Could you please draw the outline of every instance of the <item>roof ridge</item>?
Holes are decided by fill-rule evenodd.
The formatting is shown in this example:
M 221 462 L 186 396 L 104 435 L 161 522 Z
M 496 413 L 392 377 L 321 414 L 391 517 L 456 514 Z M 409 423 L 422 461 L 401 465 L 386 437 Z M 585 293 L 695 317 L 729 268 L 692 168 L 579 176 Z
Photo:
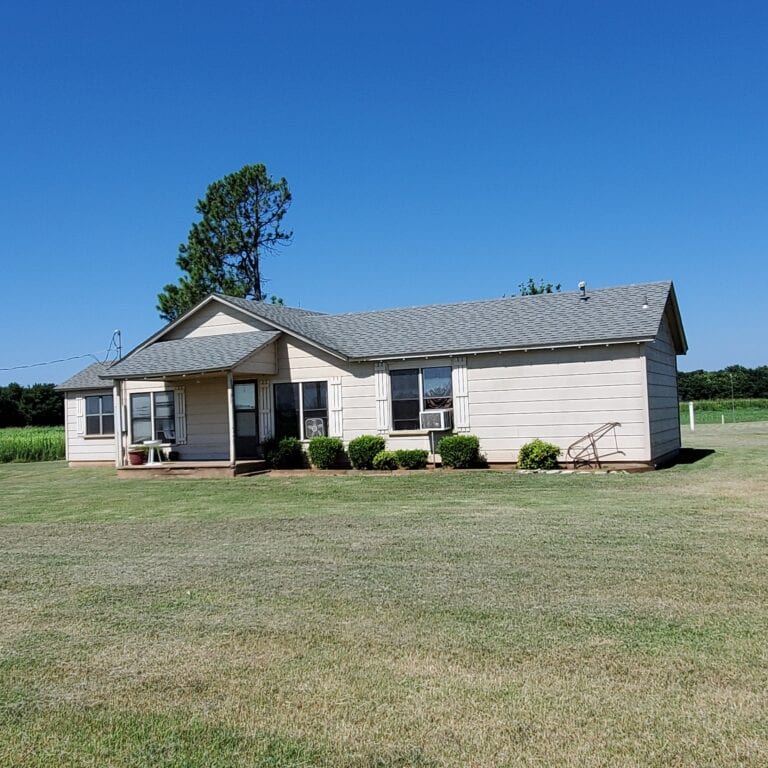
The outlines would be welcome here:
M 317 313 L 324 318 L 346 317 L 386 313 L 407 310 L 430 309 L 457 307 L 504 302 L 515 300 L 534 300 L 551 299 L 557 297 L 579 296 L 580 290 L 575 290 L 540 294 L 503 296 L 490 299 L 477 299 L 452 302 L 439 302 L 428 304 L 402 306 L 359 311 L 332 313 Z M 587 288 L 588 295 L 600 292 L 615 291 L 620 289 L 637 288 L 656 286 L 670 286 L 673 282 L 670 280 L 619 285 L 615 286 L 607 286 L 591 289 Z

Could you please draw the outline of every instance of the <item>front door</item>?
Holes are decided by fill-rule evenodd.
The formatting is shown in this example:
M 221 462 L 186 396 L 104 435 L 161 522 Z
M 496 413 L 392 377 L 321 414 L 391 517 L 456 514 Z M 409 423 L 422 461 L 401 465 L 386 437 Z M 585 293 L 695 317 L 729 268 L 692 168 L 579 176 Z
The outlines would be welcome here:
M 236 382 L 234 386 L 235 443 L 236 459 L 255 458 L 257 455 L 259 442 L 258 437 L 258 423 L 256 389 L 256 382 Z

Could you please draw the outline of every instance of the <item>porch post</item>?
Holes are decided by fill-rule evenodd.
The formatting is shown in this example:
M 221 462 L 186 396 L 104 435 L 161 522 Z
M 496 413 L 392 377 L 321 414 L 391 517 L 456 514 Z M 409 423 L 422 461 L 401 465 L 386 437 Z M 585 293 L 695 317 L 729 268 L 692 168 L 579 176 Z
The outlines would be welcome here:
M 234 417 L 233 382 L 233 375 L 231 371 L 227 372 L 227 395 L 228 415 L 229 437 L 229 447 L 230 465 L 235 466 L 235 440 Z
M 113 428 L 116 452 L 115 453 L 115 464 L 117 468 L 121 467 L 123 463 L 122 436 L 122 405 L 120 381 L 118 379 L 113 386 Z

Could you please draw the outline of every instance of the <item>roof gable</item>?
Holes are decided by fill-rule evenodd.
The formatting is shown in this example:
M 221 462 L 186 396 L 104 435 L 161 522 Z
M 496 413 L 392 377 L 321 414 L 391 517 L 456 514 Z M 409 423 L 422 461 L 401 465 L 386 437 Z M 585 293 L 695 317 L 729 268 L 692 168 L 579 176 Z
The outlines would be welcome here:
M 251 355 L 276 340 L 280 336 L 280 331 L 256 331 L 243 333 L 222 334 L 210 336 L 189 337 L 164 341 L 160 340 L 139 349 L 110 366 L 106 375 L 115 378 L 146 377 L 231 369 Z

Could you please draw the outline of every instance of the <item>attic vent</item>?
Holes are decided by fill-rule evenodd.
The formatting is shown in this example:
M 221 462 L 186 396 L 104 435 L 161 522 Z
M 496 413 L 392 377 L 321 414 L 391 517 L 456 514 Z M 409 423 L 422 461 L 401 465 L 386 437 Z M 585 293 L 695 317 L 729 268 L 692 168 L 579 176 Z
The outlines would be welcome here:
M 586 294 L 586 281 L 581 281 L 577 284 L 581 294 L 579 298 L 583 301 L 587 301 L 589 297 Z

